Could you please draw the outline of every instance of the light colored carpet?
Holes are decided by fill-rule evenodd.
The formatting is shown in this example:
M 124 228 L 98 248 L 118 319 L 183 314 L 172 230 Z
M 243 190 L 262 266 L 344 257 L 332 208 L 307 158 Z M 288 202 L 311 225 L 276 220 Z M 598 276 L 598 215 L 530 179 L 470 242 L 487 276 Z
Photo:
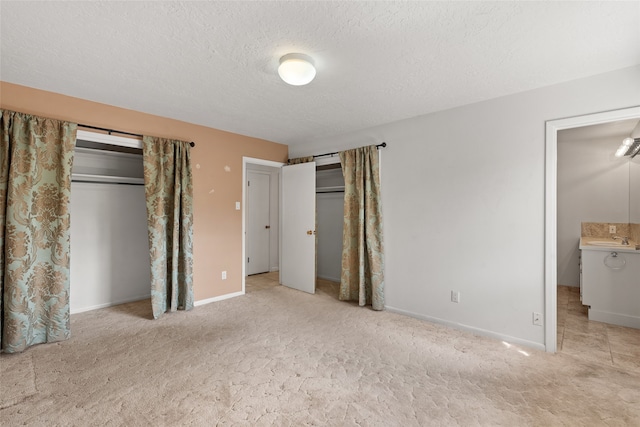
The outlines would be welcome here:
M 95 425 L 160 426 L 189 425 L 292 426 L 311 425 L 344 426 L 422 426 L 441 425 L 526 426 L 583 425 L 640 426 L 640 374 L 582 360 L 563 354 L 554 355 L 522 348 L 388 312 L 376 312 L 334 299 L 334 288 L 320 287 L 318 295 L 309 295 L 279 286 L 251 292 L 247 295 L 195 308 L 192 312 L 171 313 L 153 322 L 148 300 L 71 316 L 73 338 L 66 342 L 36 346 L 21 354 L 0 356 L 1 401 L 0 420 L 1 425 Z

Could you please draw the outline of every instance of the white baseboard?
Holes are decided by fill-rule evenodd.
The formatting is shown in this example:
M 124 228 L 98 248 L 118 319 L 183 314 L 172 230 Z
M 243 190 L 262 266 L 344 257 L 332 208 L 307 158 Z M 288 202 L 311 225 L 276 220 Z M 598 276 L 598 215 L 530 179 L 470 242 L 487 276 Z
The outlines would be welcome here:
M 70 310 L 70 314 L 75 314 L 95 310 L 99 309 L 113 306 L 142 300 L 151 298 L 150 294 L 145 295 L 141 295 L 128 298 L 122 300 L 112 301 L 105 303 L 89 306 L 79 308 L 75 308 Z
M 589 320 L 592 320 L 612 324 L 633 328 L 640 329 L 640 317 L 636 316 L 632 316 L 623 314 L 600 311 L 590 308 L 588 316 Z
M 271 267 L 270 272 L 275 272 L 279 271 L 279 267 Z
M 391 312 L 404 315 L 422 320 L 440 324 L 460 330 L 470 332 L 477 335 L 491 337 L 499 340 L 532 348 L 543 351 L 545 351 L 545 347 L 543 343 L 539 343 L 510 336 L 492 331 L 482 329 L 434 317 L 415 313 L 400 309 L 388 306 L 385 306 L 385 309 Z
M 145 294 L 147 295 L 142 295 L 115 301 L 84 307 L 72 309 L 69 314 L 76 314 L 122 304 L 132 302 L 138 301 L 151 298 L 151 294 Z M 211 298 L 197 301 L 194 302 L 194 306 L 199 306 L 214 302 L 220 301 L 238 296 L 245 295 L 242 291 Z
M 237 292 L 223 295 L 216 297 L 211 298 L 197 301 L 194 302 L 194 306 L 199 306 L 211 303 L 216 302 L 235 297 L 240 296 L 245 294 L 244 292 L 240 291 L 241 292 Z

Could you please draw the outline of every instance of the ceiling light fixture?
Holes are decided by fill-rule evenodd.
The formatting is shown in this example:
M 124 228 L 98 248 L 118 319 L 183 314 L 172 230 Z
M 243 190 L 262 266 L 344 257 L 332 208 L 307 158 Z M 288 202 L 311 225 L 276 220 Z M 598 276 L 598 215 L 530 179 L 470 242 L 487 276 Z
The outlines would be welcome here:
M 291 85 L 298 86 L 305 85 L 311 82 L 315 78 L 316 72 L 313 59 L 307 55 L 299 53 L 290 53 L 280 58 L 280 64 L 278 68 L 278 73 L 282 80 Z
M 640 150 L 640 138 L 626 137 L 622 142 L 622 143 L 618 149 L 615 154 L 616 157 L 621 157 L 628 156 L 635 157 Z

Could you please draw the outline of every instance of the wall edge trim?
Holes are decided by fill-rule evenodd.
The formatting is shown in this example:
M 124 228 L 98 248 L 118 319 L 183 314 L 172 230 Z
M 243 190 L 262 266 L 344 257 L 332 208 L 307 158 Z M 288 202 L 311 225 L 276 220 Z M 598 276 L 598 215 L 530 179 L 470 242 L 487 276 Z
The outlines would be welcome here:
M 220 301 L 244 295 L 246 293 L 242 291 L 238 291 L 240 292 L 235 292 L 219 296 L 206 299 L 200 300 L 194 302 L 194 307 L 205 305 L 211 303 Z

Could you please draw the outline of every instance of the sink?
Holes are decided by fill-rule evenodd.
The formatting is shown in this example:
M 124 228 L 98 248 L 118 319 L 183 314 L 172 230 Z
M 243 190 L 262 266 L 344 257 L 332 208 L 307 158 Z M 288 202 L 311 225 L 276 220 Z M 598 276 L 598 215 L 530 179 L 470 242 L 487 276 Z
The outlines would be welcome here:
M 630 245 L 622 245 L 621 242 L 612 240 L 596 240 L 592 241 L 586 242 L 586 245 L 601 246 L 614 246 L 627 247 Z

